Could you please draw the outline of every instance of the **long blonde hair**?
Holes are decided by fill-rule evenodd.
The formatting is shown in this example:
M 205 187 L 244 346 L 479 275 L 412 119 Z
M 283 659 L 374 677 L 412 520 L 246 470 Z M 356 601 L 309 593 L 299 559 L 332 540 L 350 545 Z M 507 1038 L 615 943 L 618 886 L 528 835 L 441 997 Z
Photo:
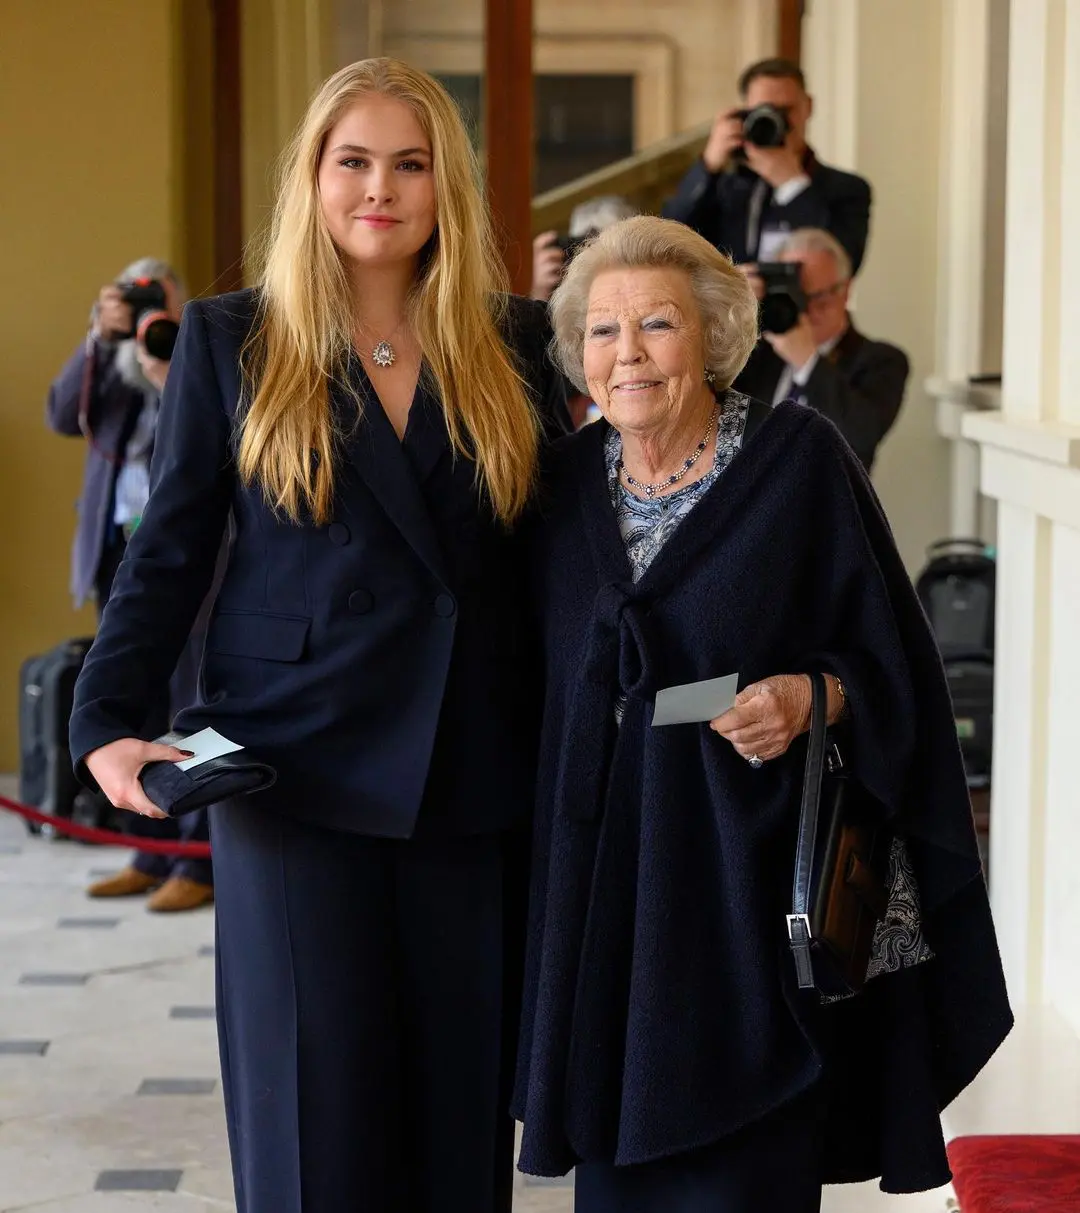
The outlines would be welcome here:
M 260 483 L 269 502 L 296 522 L 305 510 L 317 525 L 331 518 L 337 439 L 330 397 L 331 382 L 339 381 L 361 408 L 360 396 L 343 378 L 354 333 L 353 298 L 345 263 L 323 220 L 318 188 L 318 169 L 326 137 L 344 112 L 365 96 L 380 95 L 403 101 L 413 109 L 432 146 L 437 222 L 409 300 L 409 317 L 442 406 L 454 451 L 475 460 L 477 478 L 502 522 L 512 523 L 525 507 L 535 480 L 539 433 L 538 417 L 498 328 L 507 302 L 506 277 L 480 189 L 478 165 L 455 102 L 432 77 L 399 61 L 380 57 L 361 61 L 336 72 L 318 91 L 284 157 L 281 185 L 259 275 L 259 317 L 242 355 L 244 402 L 237 466 L 245 484 Z

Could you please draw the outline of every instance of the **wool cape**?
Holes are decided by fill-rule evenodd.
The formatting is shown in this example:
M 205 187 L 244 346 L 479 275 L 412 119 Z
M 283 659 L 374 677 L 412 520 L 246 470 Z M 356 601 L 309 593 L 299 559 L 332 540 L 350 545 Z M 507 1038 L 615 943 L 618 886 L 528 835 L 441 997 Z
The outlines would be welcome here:
M 772 409 L 726 470 L 680 525 L 637 584 L 633 583 L 604 473 L 604 421 L 554 445 L 547 468 L 537 543 L 537 599 L 544 615 L 546 680 L 522 1030 L 513 1103 L 525 1129 L 520 1169 L 540 1175 L 563 1175 L 580 1160 L 632 1165 L 678 1155 L 719 1140 L 815 1087 L 827 1095 L 825 1183 L 880 1178 L 886 1192 L 936 1188 L 950 1177 L 938 1115 L 983 1066 L 1012 1025 L 980 862 L 950 699 L 937 648 L 867 475 L 832 424 L 807 407 L 787 402 Z M 824 1005 L 815 992 L 798 991 L 786 936 L 806 740 L 756 771 L 705 724 L 650 726 L 657 690 L 738 671 L 743 686 L 773 675 L 817 669 L 842 679 L 850 707 L 845 740 L 849 769 L 877 804 L 883 826 L 905 838 L 920 891 L 924 931 L 935 958 L 874 980 L 853 1000 Z

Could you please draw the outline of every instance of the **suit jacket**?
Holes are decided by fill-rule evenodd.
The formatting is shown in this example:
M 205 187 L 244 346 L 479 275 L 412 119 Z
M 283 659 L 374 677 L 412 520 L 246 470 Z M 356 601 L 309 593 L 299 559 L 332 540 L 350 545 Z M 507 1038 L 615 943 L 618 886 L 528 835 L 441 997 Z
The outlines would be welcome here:
M 342 435 L 332 522 L 295 524 L 275 514 L 259 487 L 241 484 L 234 462 L 240 352 L 256 313 L 253 291 L 187 304 L 160 413 L 149 506 L 128 547 L 98 634 L 77 684 L 70 747 L 84 776 L 83 756 L 111 740 L 137 734 L 145 704 L 170 673 L 208 587 L 229 511 L 235 520 L 232 550 L 207 632 L 198 705 L 179 715 L 177 729 L 214 727 L 277 768 L 279 779 L 261 803 L 327 826 L 387 837 L 408 838 L 419 827 L 433 832 L 468 833 L 500 829 L 528 814 L 531 796 L 539 683 L 519 538 L 502 527 L 475 488 L 473 463 L 452 453 L 439 401 L 419 388 L 403 443 L 396 436 L 356 357 L 346 371 L 365 397 L 362 417 L 337 385 L 332 392 Z M 559 380 L 545 357 L 548 325 L 544 305 L 513 299 L 507 335 L 552 430 L 567 430 Z
M 858 271 L 863 260 L 868 235 L 872 188 L 864 178 L 821 164 L 808 148 L 804 162 L 811 183 L 785 207 L 774 203 L 768 191 L 757 232 L 767 223 L 793 230 L 808 227 L 824 228 L 833 234 L 850 255 L 854 272 Z M 700 159 L 686 173 L 675 196 L 663 207 L 663 215 L 687 224 L 738 263 L 757 260 L 757 247 L 748 247 L 748 227 L 752 197 L 763 179 L 744 166 L 711 174 Z
M 122 381 L 115 368 L 112 347 L 94 344 L 95 365 L 87 420 L 95 440 L 87 448 L 82 492 L 78 504 L 78 521 L 73 544 L 70 588 L 77 608 L 91 595 L 112 519 L 113 493 L 117 470 L 132 429 L 145 402 L 144 393 Z M 63 435 L 82 437 L 79 422 L 79 406 L 86 358 L 85 345 L 80 345 L 50 387 L 46 404 L 46 421 L 53 430 Z
M 868 471 L 872 468 L 878 446 L 894 424 L 901 406 L 909 371 L 909 362 L 903 351 L 888 343 L 869 339 L 850 325 L 830 354 L 819 358 L 805 385 L 793 385 L 791 397 L 815 409 L 834 423 Z M 772 402 L 786 364 L 765 340 L 761 339 L 735 383 L 737 389 L 768 403 Z

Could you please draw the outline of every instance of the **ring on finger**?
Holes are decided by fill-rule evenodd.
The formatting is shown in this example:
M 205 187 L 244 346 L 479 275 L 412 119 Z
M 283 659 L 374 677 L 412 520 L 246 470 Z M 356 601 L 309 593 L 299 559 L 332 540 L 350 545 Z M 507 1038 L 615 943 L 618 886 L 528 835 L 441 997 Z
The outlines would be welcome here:
M 750 755 L 747 760 L 750 767 L 756 770 L 761 768 L 764 764 L 764 760 L 755 753 Z

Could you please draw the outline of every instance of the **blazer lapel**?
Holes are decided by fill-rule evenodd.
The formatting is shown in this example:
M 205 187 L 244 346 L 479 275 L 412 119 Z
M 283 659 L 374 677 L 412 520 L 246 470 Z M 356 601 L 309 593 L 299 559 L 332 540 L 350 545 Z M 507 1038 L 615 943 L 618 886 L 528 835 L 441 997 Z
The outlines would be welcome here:
M 363 403 L 363 416 L 353 429 L 344 445 L 347 457 L 387 515 L 417 554 L 445 585 L 448 581 L 446 564 L 414 469 L 358 359 L 352 358 L 348 370 L 349 377 L 359 389 Z M 341 416 L 346 416 L 355 408 L 339 385 L 333 391 L 336 406 Z
M 428 373 L 426 366 L 422 371 L 402 444 L 420 482 L 425 482 L 443 457 L 450 453 L 451 445 L 442 406 L 434 391 L 425 381 Z

